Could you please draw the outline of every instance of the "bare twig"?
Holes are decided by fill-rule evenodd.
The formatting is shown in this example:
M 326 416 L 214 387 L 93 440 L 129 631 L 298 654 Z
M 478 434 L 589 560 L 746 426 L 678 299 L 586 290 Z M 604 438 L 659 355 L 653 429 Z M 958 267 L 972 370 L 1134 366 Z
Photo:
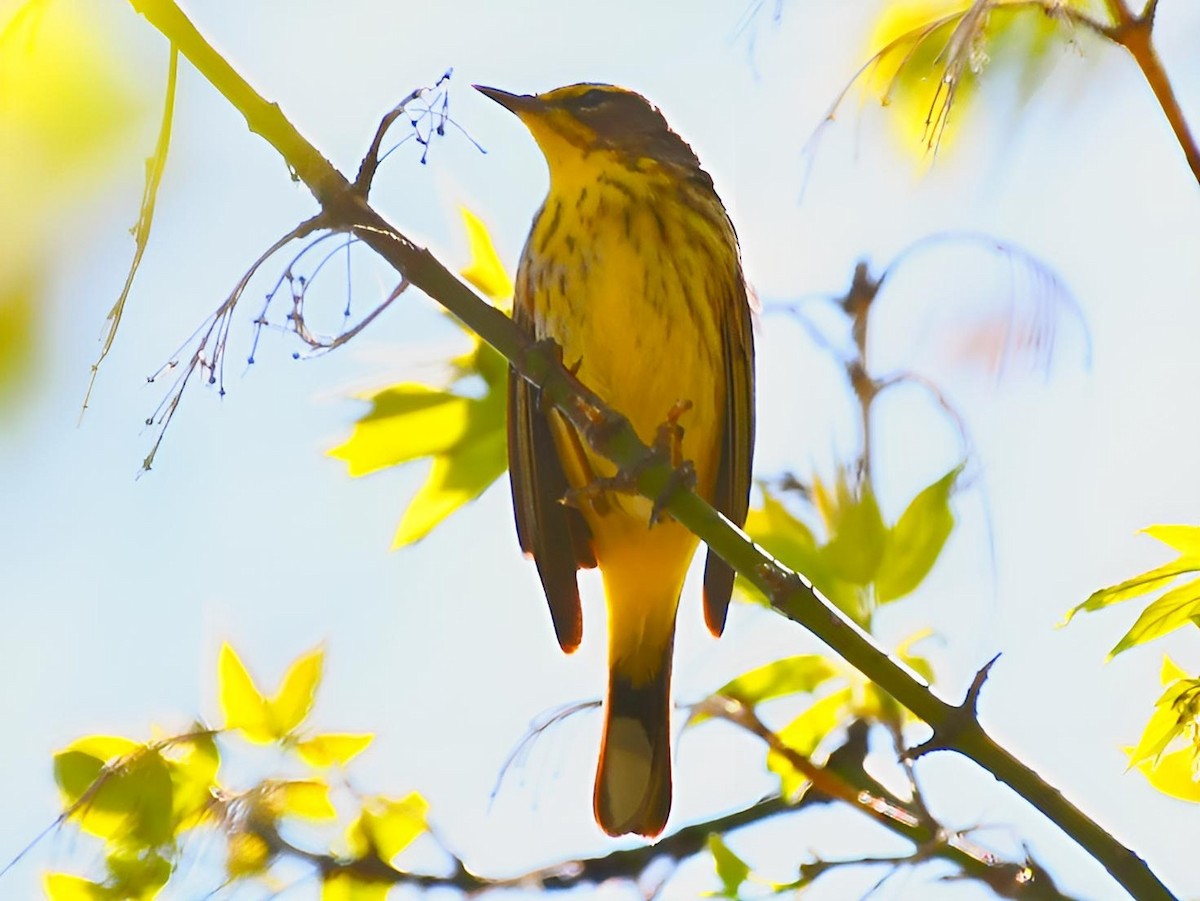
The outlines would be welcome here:
M 171 43 L 163 114 L 154 154 L 146 161 L 146 177 L 138 221 L 133 230 L 135 241 L 135 252 L 119 297 L 107 316 L 108 327 L 99 356 L 92 365 L 90 378 L 80 412 L 81 420 L 88 407 L 100 366 L 112 348 L 134 280 L 147 245 L 155 210 L 158 191 L 165 168 L 172 130 L 176 91 L 179 52 L 177 46 Z

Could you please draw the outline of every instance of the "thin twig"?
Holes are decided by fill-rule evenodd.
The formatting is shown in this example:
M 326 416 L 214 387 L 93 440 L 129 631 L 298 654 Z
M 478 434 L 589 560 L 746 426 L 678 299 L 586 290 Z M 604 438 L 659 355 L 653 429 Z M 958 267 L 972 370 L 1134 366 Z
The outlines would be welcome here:
M 90 378 L 80 412 L 80 421 L 88 407 L 100 366 L 112 348 L 134 280 L 147 245 L 155 211 L 157 195 L 166 164 L 173 124 L 179 54 L 178 47 L 172 42 L 170 49 L 169 64 L 162 120 L 154 153 L 146 162 L 146 177 L 138 221 L 134 228 L 135 252 L 122 289 L 116 302 L 106 317 L 109 324 L 99 356 L 92 365 Z

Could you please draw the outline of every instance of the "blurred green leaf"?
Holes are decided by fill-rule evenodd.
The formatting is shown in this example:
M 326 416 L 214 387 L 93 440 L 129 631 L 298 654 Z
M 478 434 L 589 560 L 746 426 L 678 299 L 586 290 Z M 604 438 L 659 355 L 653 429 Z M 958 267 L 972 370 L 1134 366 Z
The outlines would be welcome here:
M 836 575 L 847 582 L 861 586 L 869 585 L 875 578 L 885 551 L 888 533 L 871 486 L 866 483 L 852 489 L 847 471 L 839 468 L 836 484 L 836 498 L 827 514 L 830 527 L 831 538 L 824 550 L 824 555 Z
M 137 901 L 148 901 L 156 896 L 169 880 L 172 870 L 171 863 L 155 851 L 142 849 L 120 849 L 107 855 L 106 862 L 110 874 L 109 887 L 112 897 Z
M 764 486 L 760 486 L 763 497 L 763 507 L 750 510 L 744 529 L 749 537 L 774 557 L 809 579 L 818 590 L 840 608 L 849 611 L 856 605 L 854 588 L 836 576 L 808 526 L 790 513 L 781 501 Z M 737 582 L 740 591 L 748 598 L 762 604 L 767 604 L 765 596 L 749 581 L 739 575 Z
M 831 661 L 820 655 L 811 654 L 794 656 L 777 660 L 744 673 L 718 689 L 715 694 L 734 699 L 750 707 L 767 700 L 797 693 L 810 693 L 838 673 Z M 700 710 L 690 721 L 696 723 L 708 718 L 708 714 Z
M 784 728 L 778 735 L 784 743 L 803 757 L 810 759 L 823 739 L 846 722 L 853 695 L 851 688 L 844 688 L 816 701 Z M 785 756 L 772 750 L 767 754 L 767 769 L 781 777 L 781 794 L 794 801 L 808 784 L 808 779 L 802 772 L 793 767 Z
M 715 832 L 708 835 L 708 847 L 713 857 L 717 876 L 722 884 L 722 889 L 717 897 L 736 899 L 739 895 L 740 888 L 750 874 L 750 866 L 728 848 L 721 836 Z
M 889 534 L 884 555 L 875 578 L 876 598 L 881 605 L 909 594 L 924 580 L 937 560 L 954 526 L 954 516 L 948 504 L 956 482 L 964 467 L 960 464 L 917 494 L 904 511 Z

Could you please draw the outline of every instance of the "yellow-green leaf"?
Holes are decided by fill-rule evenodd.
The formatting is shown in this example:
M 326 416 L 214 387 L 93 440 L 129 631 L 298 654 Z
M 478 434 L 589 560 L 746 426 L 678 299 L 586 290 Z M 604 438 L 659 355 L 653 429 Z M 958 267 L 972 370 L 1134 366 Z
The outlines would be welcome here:
M 251 678 L 240 658 L 228 643 L 223 643 L 220 651 L 218 665 L 218 690 L 219 702 L 225 722 L 223 728 L 240 730 L 248 740 L 258 743 L 270 743 L 277 737 L 272 726 L 270 714 L 266 700 Z
M 781 562 L 808 578 L 818 590 L 843 610 L 850 609 L 854 603 L 854 589 L 835 575 L 827 559 L 823 556 L 809 527 L 789 512 L 782 502 L 769 491 L 766 486 L 762 486 L 763 506 L 750 511 L 744 529 L 752 540 Z M 766 598 L 746 579 L 739 577 L 737 583 L 741 592 L 760 603 L 766 603 Z
M 289 668 L 282 681 L 280 691 L 269 701 L 270 720 L 276 736 L 281 737 L 293 731 L 303 722 L 311 709 L 316 691 L 322 677 L 324 650 L 319 648 L 299 657 Z
M 462 441 L 470 424 L 472 398 L 414 383 L 402 383 L 367 396 L 372 408 L 356 424 L 348 440 L 329 451 L 329 455 L 346 462 L 350 476 L 357 477 L 427 456 L 447 453 Z
M 1069 612 L 1061 625 L 1066 625 L 1079 612 L 1092 612 L 1164 587 L 1181 575 L 1200 571 L 1200 557 L 1184 556 L 1172 562 L 1152 569 L 1133 578 L 1095 592 L 1084 602 L 1078 605 Z
M 716 694 L 733 699 L 750 706 L 772 699 L 796 693 L 810 693 L 838 673 L 831 661 L 821 655 L 809 654 L 794 656 L 777 660 L 742 674 L 718 689 Z M 699 721 L 703 716 L 697 716 L 694 721 Z
M 486 297 L 502 309 L 510 309 L 514 290 L 514 286 L 496 251 L 489 232 L 481 220 L 464 205 L 460 210 L 468 236 L 471 259 L 470 264 L 460 272 L 464 279 L 474 286 Z
M 54 774 L 71 817 L 87 832 L 109 840 L 128 840 L 147 847 L 157 847 L 172 839 L 173 786 L 166 763 L 158 751 L 122 738 L 107 736 L 92 736 L 76 742 L 54 755 Z
M 727 846 L 719 834 L 711 833 L 708 837 L 708 848 L 713 857 L 717 876 L 723 887 L 718 897 L 736 899 L 741 886 L 750 874 L 750 867 Z
M 955 519 L 948 503 L 962 468 L 961 463 L 917 494 L 904 511 L 889 534 L 884 555 L 875 578 L 876 597 L 881 604 L 900 598 L 914 590 L 928 575 L 953 529 Z
M 1148 606 L 1109 654 L 1109 659 L 1130 648 L 1162 636 L 1190 622 L 1195 617 L 1200 616 L 1200 579 L 1195 579 L 1169 591 Z
M 851 487 L 847 473 L 843 469 L 838 475 L 836 490 L 836 503 L 831 514 L 831 539 L 824 549 L 824 555 L 839 578 L 857 585 L 865 586 L 874 580 L 883 557 L 887 539 L 887 530 L 870 484 L 864 484 L 855 489 Z
M 414 792 L 401 799 L 396 799 L 379 796 L 365 803 L 361 814 L 350 826 L 347 833 L 347 842 L 355 856 L 364 856 L 373 850 L 383 860 L 389 862 L 427 829 L 428 804 L 420 794 Z
M 129 901 L 150 901 L 157 896 L 169 879 L 172 871 L 172 865 L 159 853 L 125 845 L 118 847 L 106 856 L 106 864 L 110 875 L 108 886 L 111 897 Z
M 370 734 L 351 734 L 327 733 L 313 736 L 297 742 L 295 746 L 296 751 L 305 762 L 314 767 L 324 768 L 336 765 L 343 766 L 369 746 L 374 736 Z

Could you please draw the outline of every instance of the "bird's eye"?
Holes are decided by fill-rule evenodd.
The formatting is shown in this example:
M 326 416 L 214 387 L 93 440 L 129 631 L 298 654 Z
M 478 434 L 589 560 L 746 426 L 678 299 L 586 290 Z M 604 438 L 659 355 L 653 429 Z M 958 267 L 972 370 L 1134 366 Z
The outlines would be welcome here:
M 597 89 L 593 89 L 586 92 L 576 99 L 575 104 L 576 108 L 582 111 L 587 111 L 599 108 L 608 99 L 608 93 L 602 90 Z

